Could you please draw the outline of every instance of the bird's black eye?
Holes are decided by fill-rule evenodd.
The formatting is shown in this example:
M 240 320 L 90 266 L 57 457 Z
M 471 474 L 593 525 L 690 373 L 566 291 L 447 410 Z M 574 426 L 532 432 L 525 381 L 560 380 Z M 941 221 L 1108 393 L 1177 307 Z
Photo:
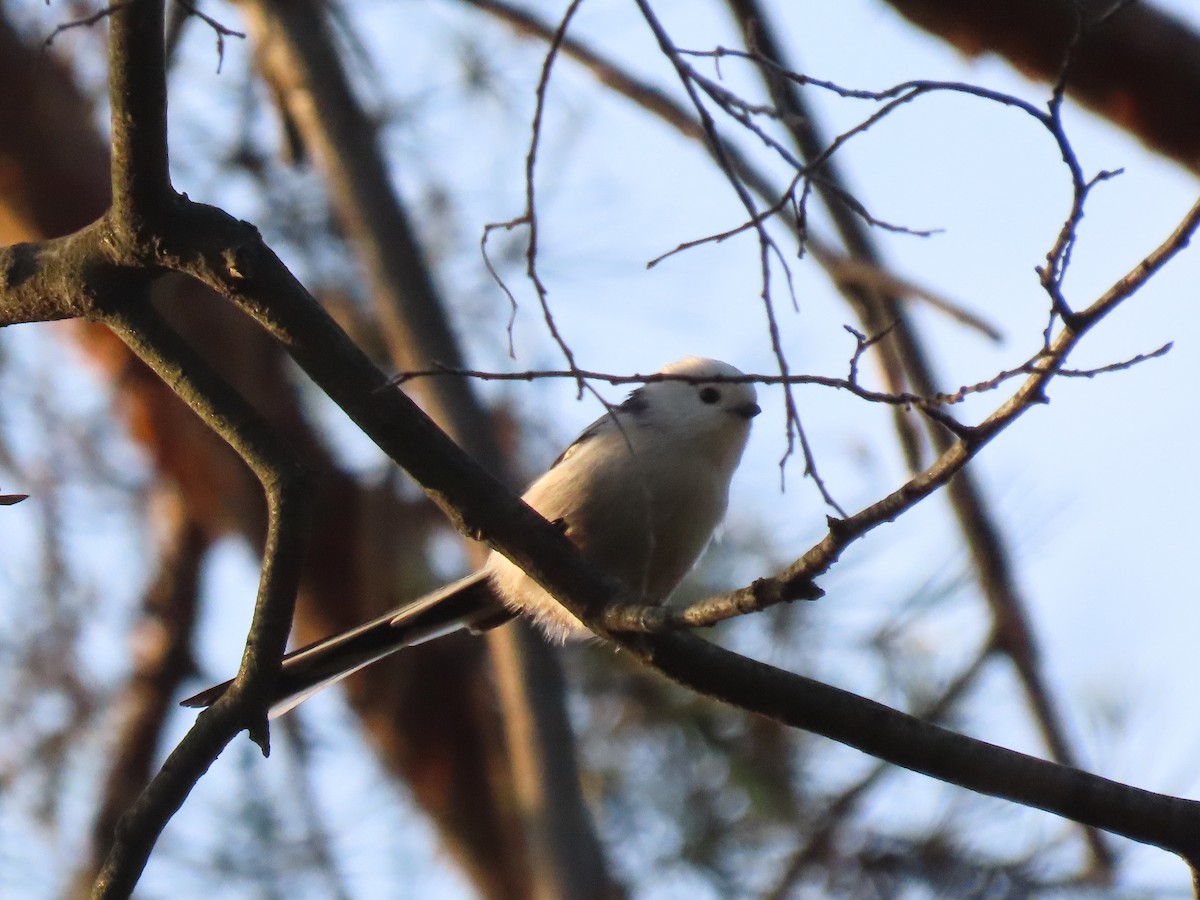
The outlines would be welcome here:
M 720 391 L 714 387 L 709 386 L 701 389 L 699 393 L 699 397 L 703 403 L 711 405 L 718 402 L 721 396 Z

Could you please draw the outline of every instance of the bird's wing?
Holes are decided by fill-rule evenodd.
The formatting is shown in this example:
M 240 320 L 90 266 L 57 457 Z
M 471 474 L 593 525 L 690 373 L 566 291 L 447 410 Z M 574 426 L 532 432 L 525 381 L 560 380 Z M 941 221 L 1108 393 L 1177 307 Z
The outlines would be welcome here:
M 485 573 L 480 571 L 443 587 L 362 625 L 291 652 L 284 658 L 270 711 L 272 717 L 283 714 L 318 691 L 399 650 L 465 628 L 480 630 L 500 625 L 512 617 L 500 604 Z M 196 708 L 210 706 L 229 688 L 231 680 L 199 693 L 181 702 L 183 706 Z
M 622 430 L 622 422 L 635 423 L 647 413 L 649 406 L 644 387 L 633 391 L 620 403 L 612 406 L 582 431 L 564 450 L 549 467 L 556 467 L 569 456 L 578 451 L 580 447 L 609 429 Z

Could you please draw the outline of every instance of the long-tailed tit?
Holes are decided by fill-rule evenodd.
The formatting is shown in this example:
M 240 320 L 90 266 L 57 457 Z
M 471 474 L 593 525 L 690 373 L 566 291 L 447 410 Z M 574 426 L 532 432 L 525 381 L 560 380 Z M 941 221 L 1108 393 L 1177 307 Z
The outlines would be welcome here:
M 659 370 L 673 379 L 647 383 L 591 424 L 522 497 L 546 519 L 563 524 L 565 533 L 598 568 L 650 604 L 664 603 L 707 545 L 726 508 L 730 481 L 744 451 L 752 418 L 760 412 L 753 384 L 706 379 L 742 377 L 740 370 L 716 360 L 688 356 Z M 531 616 L 553 640 L 590 635 L 584 625 L 512 562 L 494 551 L 479 571 L 360 626 L 290 653 L 284 660 L 271 713 L 285 712 L 318 690 L 399 649 L 464 627 L 479 631 L 506 622 L 516 614 Z M 201 707 L 213 703 L 232 682 L 226 682 L 183 701 L 184 706 Z

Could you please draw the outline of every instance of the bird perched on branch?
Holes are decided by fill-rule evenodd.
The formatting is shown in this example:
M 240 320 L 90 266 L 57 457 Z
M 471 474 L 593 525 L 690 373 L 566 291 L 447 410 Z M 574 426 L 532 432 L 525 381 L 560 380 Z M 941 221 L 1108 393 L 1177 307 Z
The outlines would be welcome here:
M 726 380 L 745 377 L 736 367 L 714 360 L 688 356 L 659 370 L 660 379 L 644 384 L 590 425 L 522 496 L 544 518 L 557 523 L 593 564 L 648 604 L 664 603 L 701 554 L 726 511 L 729 484 L 747 443 L 751 421 L 761 411 L 751 383 Z M 292 652 L 284 658 L 270 715 L 284 713 L 317 691 L 398 650 L 462 628 L 486 630 L 521 614 L 530 617 L 554 640 L 589 636 L 585 626 L 510 560 L 494 551 L 480 570 L 360 626 Z M 229 681 L 182 701 L 186 707 L 207 707 L 226 691 Z

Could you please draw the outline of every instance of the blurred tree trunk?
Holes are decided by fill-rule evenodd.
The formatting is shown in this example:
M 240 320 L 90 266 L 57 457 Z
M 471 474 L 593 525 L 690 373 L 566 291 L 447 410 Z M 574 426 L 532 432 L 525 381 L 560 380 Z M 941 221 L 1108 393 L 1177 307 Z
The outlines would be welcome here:
M 453 296 L 441 291 L 420 242 L 418 223 L 394 185 L 395 170 L 405 162 L 386 158 L 377 137 L 377 124 L 359 102 L 323 4 L 309 0 L 241 0 L 259 72 L 297 139 L 309 151 L 327 186 L 331 206 L 348 238 L 369 289 L 374 316 L 394 369 L 461 368 L 464 360 L 447 313 Z M 523 845 L 509 848 L 527 861 L 527 897 L 607 897 L 609 886 L 604 857 L 582 798 L 574 742 L 566 712 L 565 685 L 556 655 L 534 630 L 522 623 L 487 636 L 511 766 L 507 781 L 517 799 Z M 412 383 L 426 411 L 481 465 L 517 488 L 492 418 L 482 406 L 469 379 L 444 376 Z M 484 547 L 469 548 L 480 565 Z

